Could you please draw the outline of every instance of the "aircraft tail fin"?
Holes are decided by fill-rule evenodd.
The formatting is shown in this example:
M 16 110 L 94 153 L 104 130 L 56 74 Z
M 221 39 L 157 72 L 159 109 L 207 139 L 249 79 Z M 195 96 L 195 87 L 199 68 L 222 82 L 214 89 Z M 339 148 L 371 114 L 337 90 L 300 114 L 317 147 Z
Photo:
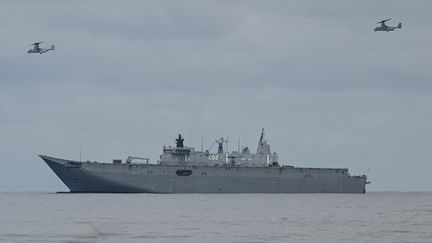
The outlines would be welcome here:
M 401 29 L 402 27 L 402 23 L 399 23 L 397 27 L 397 28 Z
M 51 45 L 51 49 L 50 47 L 51 50 L 55 50 L 55 45 Z

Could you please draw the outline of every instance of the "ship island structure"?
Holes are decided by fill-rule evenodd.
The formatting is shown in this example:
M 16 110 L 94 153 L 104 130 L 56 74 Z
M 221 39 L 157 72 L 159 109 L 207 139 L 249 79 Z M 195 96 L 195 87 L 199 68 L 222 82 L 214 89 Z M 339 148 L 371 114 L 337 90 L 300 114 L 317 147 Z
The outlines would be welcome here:
M 211 153 L 207 151 L 196 151 L 194 147 L 185 146 L 181 134 L 178 135 L 175 146 L 163 146 L 163 150 L 159 160 L 154 163 L 149 163 L 149 158 L 129 157 L 124 161 L 116 159 L 111 163 L 106 163 L 86 161 L 85 162 L 56 158 L 44 155 L 39 155 L 68 188 L 70 192 L 81 193 L 366 193 L 367 175 L 351 176 L 346 168 L 308 168 L 285 165 L 280 165 L 277 153 L 271 151 L 270 146 L 264 138 L 264 128 L 261 133 L 255 154 L 247 147 L 232 152 L 224 151 L 224 139 L 215 140 L 219 147 L 217 153 Z

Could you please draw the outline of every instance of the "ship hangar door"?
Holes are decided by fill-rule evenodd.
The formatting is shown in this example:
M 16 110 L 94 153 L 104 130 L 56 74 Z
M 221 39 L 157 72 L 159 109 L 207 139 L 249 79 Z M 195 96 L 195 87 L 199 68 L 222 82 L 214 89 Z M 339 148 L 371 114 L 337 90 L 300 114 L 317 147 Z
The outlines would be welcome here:
M 169 193 L 176 193 L 176 181 L 175 179 L 171 179 L 170 181 L 169 179 L 168 187 L 169 187 L 168 189 Z

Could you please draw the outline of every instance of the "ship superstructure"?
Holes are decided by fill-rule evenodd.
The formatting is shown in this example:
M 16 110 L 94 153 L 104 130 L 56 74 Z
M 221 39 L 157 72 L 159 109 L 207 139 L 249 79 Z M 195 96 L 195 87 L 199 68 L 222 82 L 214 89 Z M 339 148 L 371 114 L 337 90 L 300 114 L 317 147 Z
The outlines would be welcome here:
M 204 151 L 197 151 L 192 147 L 188 147 L 183 144 L 184 140 L 179 133 L 175 147 L 167 146 L 169 147 L 163 146 L 163 152 L 158 163 L 161 165 L 185 165 L 208 166 L 221 166 L 260 167 L 275 166 L 279 165 L 277 153 L 271 153 L 270 146 L 264 138 L 264 131 L 263 129 L 257 148 L 256 153 L 251 153 L 248 147 L 241 148 L 241 151 L 231 151 L 233 152 L 224 151 L 224 144 L 227 140 L 223 138 L 218 139 L 214 142 L 218 144 L 218 149 L 217 153 L 210 153 L 209 150 Z

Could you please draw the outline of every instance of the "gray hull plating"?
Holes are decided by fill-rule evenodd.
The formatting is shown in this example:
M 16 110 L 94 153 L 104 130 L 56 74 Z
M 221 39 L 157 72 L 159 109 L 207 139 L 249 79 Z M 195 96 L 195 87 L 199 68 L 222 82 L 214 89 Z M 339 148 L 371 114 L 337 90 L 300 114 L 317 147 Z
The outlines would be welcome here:
M 278 167 L 262 167 L 220 166 L 206 166 L 143 164 L 115 164 L 82 162 L 67 160 L 42 155 L 40 156 L 72 192 L 136 193 L 365 193 L 365 186 L 367 182 L 366 176 L 350 176 L 347 169 L 303 168 L 282 166 Z

